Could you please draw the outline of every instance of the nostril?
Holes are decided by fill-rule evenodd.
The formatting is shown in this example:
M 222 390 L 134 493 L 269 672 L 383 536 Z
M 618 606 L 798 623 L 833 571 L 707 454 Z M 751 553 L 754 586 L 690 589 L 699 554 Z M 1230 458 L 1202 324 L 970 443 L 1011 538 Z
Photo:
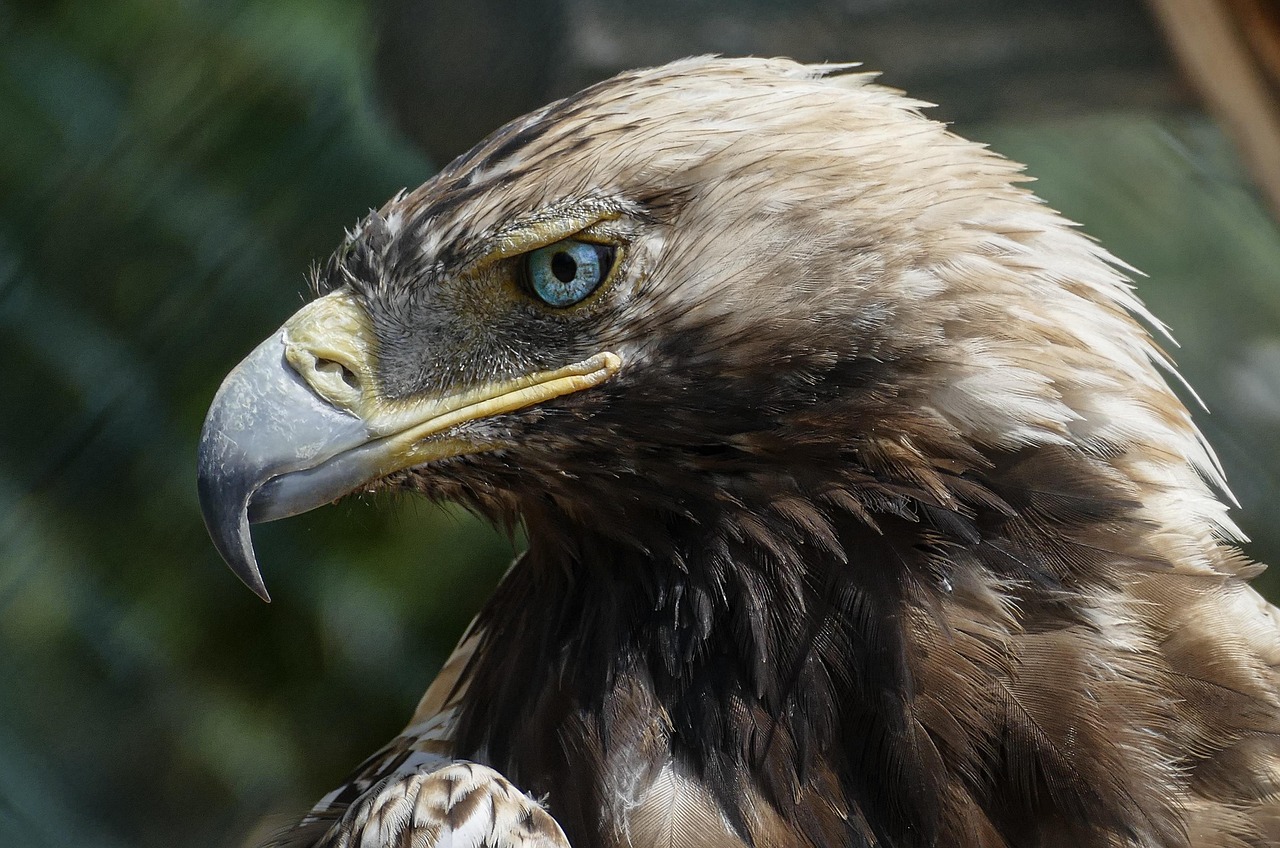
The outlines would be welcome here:
M 322 358 L 317 358 L 315 364 L 316 370 L 327 375 L 337 376 L 351 389 L 359 391 L 361 387 L 359 378 L 352 370 L 340 362 L 332 359 Z

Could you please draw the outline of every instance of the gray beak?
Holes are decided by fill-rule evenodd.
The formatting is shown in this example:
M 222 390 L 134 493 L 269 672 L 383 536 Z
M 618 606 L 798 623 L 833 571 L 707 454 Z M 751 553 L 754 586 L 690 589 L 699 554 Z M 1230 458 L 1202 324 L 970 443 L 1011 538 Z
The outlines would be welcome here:
M 278 332 L 261 344 L 229 374 L 216 395 L 204 423 L 198 451 L 198 492 L 205 524 L 217 550 L 242 581 L 264 600 L 270 601 L 252 547 L 249 524 L 273 520 L 304 512 L 340 497 L 362 482 L 354 468 L 324 468 L 325 461 L 361 446 L 371 438 L 362 419 L 321 399 L 286 359 L 283 334 Z

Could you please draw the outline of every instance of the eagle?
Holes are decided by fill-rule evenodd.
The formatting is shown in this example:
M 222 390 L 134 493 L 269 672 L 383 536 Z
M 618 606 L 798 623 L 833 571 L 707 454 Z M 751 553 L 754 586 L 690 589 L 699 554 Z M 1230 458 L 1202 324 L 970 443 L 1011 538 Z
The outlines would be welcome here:
M 213 401 L 200 442 L 198 494 L 214 544 L 238 576 L 266 599 L 248 525 L 304 512 L 357 491 L 404 490 L 458 503 L 527 535 L 528 542 L 400 733 L 273 844 L 341 848 L 407 846 L 647 848 L 1261 848 L 1280 843 L 1280 614 L 1247 584 L 1262 568 L 1241 555 L 1220 466 L 1169 382 L 1175 372 L 1120 262 L 1028 192 L 1019 166 L 924 116 L 923 105 L 851 66 L 703 57 L 618 75 L 507 124 L 427 181 L 368 215 L 313 277 L 316 296 L 230 373 Z

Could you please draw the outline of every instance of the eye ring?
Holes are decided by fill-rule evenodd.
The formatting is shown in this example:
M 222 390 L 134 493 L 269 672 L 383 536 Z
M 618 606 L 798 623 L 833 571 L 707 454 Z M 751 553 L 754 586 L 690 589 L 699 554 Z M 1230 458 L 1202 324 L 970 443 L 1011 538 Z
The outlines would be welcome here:
M 521 266 L 524 283 L 531 294 L 547 305 L 556 308 L 566 308 L 581 302 L 596 290 L 608 278 L 616 259 L 616 248 L 610 245 L 588 242 L 575 239 L 566 239 L 525 254 Z

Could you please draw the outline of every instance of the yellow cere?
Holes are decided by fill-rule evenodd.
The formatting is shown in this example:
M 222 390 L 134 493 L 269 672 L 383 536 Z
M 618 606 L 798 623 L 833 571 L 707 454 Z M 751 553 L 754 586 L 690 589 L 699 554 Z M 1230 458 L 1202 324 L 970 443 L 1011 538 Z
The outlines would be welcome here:
M 398 446 L 387 445 L 400 468 L 434 457 L 417 458 L 415 452 L 439 451 L 440 447 L 418 447 L 418 442 L 458 424 L 516 410 L 600 384 L 621 370 L 621 358 L 613 352 L 603 352 L 561 368 L 497 381 L 452 394 L 403 399 L 380 398 L 374 377 L 375 343 L 369 318 L 351 293 L 343 289 L 320 298 L 302 309 L 282 327 L 286 360 L 320 397 L 362 419 L 373 438 L 390 437 Z

